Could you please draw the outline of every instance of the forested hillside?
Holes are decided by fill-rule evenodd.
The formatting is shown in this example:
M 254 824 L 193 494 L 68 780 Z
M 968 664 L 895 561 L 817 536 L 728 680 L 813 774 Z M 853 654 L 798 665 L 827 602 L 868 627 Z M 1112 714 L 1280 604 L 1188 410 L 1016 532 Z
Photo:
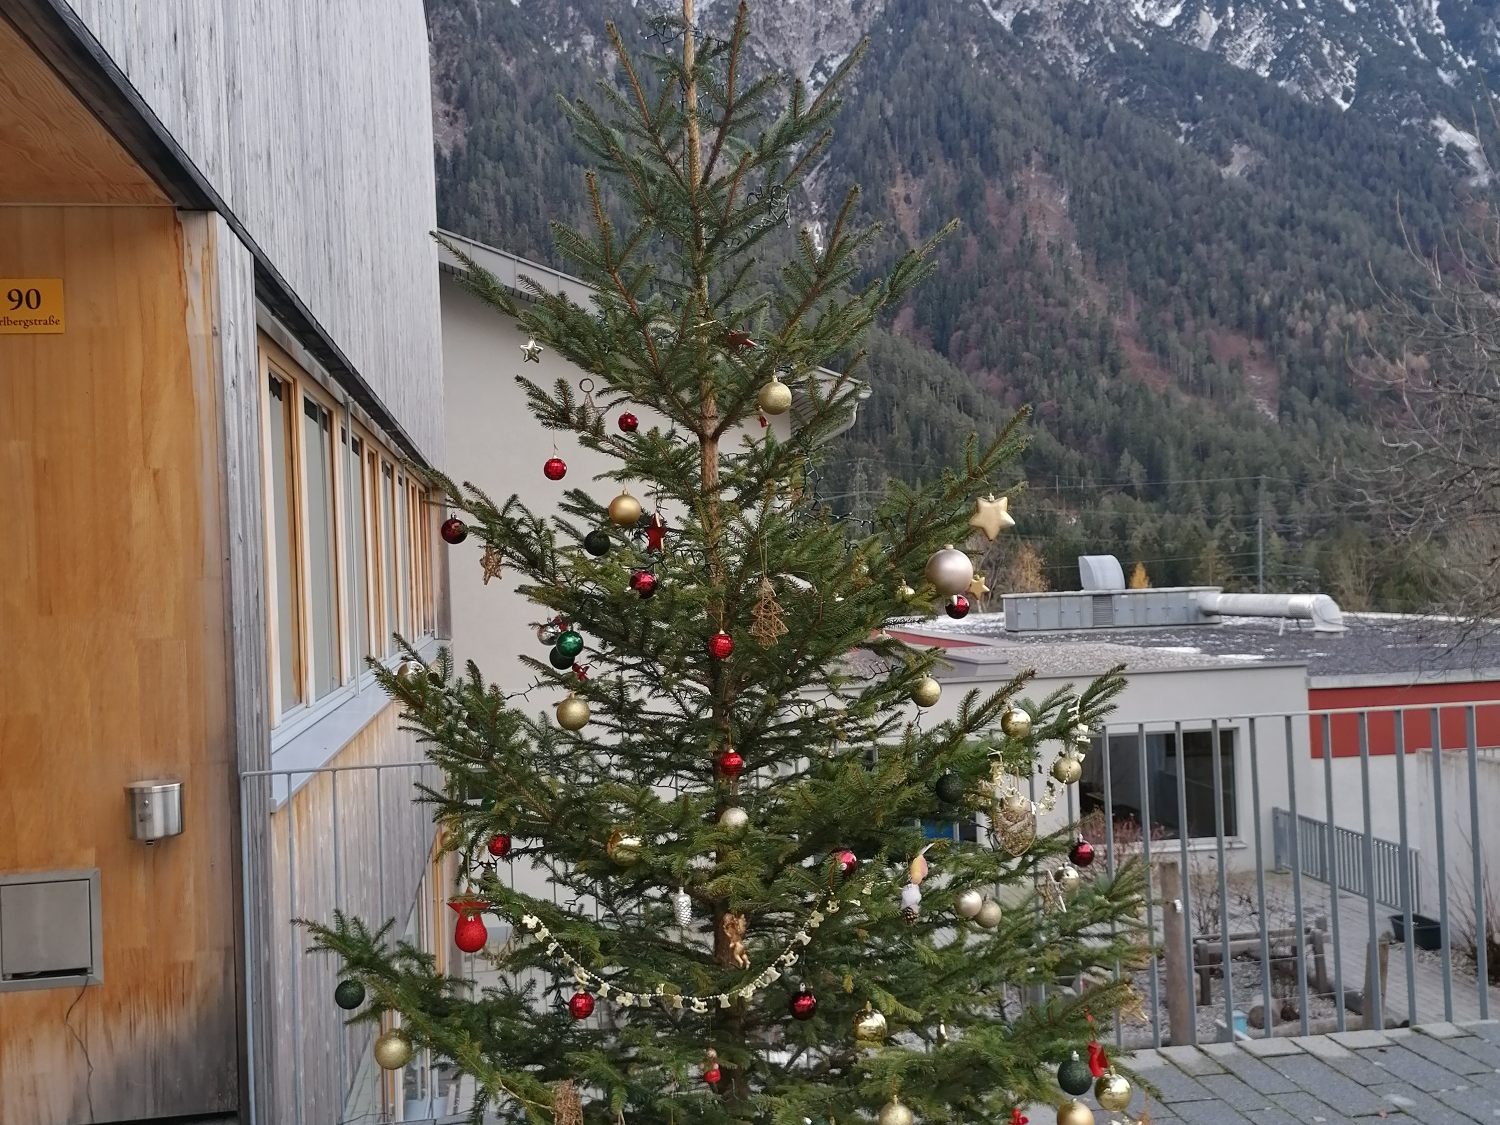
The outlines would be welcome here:
M 1370 424 L 1381 399 L 1364 375 L 1371 347 L 1382 347 L 1381 288 L 1402 289 L 1415 277 L 1406 241 L 1431 247 L 1482 193 L 1471 162 L 1439 147 L 1430 130 L 1393 128 L 1387 115 L 1298 97 L 1266 78 L 1169 38 L 1113 44 L 1107 62 L 1078 78 L 975 0 L 889 0 L 879 3 L 784 0 L 755 40 L 764 62 L 781 55 L 816 74 L 809 39 L 837 58 L 840 36 L 870 35 L 829 155 L 792 203 L 792 224 L 817 231 L 850 183 L 863 186 L 862 207 L 888 224 L 888 255 L 959 217 L 937 278 L 870 342 L 871 397 L 819 486 L 832 503 L 858 512 L 887 474 L 918 478 L 952 461 L 968 431 L 995 427 L 1024 403 L 1036 411 L 1015 549 L 1029 542 L 1044 551 L 1042 575 L 1056 588 L 1076 582 L 1075 555 L 1103 551 L 1143 565 L 1156 585 L 1201 582 L 1254 585 L 1262 527 L 1267 589 L 1327 589 L 1351 608 L 1419 605 L 1424 561 L 1392 546 L 1352 501 L 1347 468 L 1376 454 Z M 602 28 L 613 17 L 629 43 L 649 41 L 649 7 L 592 0 L 428 0 L 439 138 L 440 222 L 446 227 L 556 266 L 546 220 L 580 215 L 583 157 L 570 140 L 555 98 L 585 96 L 613 73 Z M 842 21 L 831 30 L 796 21 L 802 7 Z

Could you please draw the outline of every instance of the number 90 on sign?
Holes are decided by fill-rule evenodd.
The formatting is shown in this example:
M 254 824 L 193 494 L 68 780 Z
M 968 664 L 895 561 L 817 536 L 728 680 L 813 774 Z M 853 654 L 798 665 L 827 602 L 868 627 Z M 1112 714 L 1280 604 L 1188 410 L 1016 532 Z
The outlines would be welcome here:
M 65 326 L 62 278 L 0 278 L 0 334 L 58 334 L 64 331 Z

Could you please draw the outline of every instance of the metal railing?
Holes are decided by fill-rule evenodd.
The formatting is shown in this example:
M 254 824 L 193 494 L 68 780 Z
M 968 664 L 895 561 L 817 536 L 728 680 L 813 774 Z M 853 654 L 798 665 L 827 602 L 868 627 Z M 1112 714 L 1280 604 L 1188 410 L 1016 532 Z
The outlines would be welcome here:
M 1299 838 L 1301 873 L 1318 881 L 1334 883 L 1340 890 L 1361 896 L 1367 895 L 1367 873 L 1362 861 L 1363 836 L 1360 832 L 1301 815 L 1294 818 L 1287 809 L 1272 808 L 1272 823 L 1275 865 L 1278 871 L 1289 870 L 1291 850 L 1290 837 L 1294 825 Z M 1374 842 L 1374 866 L 1371 872 L 1376 902 L 1401 910 L 1406 910 L 1405 894 L 1409 887 L 1412 911 L 1421 910 L 1420 852 L 1414 848 L 1404 848 L 1397 842 L 1375 837 Z M 1403 853 L 1406 857 L 1406 875 L 1403 879 Z
M 1118 1045 L 1144 1046 L 1490 1017 L 1486 945 L 1471 938 L 1492 931 L 1484 858 L 1493 829 L 1480 810 L 1500 804 L 1500 761 L 1480 752 L 1477 733 L 1500 725 L 1500 703 L 1220 716 L 1107 725 L 1051 828 L 1084 814 L 1104 876 L 1127 862 L 1144 862 L 1152 871 L 1142 909 L 1158 953 L 1139 968 L 1117 967 L 1139 989 L 1140 1012 L 1115 1017 L 1110 1033 Z M 297 919 L 327 919 L 335 908 L 373 922 L 393 916 L 417 946 L 447 955 L 450 970 L 472 978 L 486 966 L 452 952 L 450 921 L 440 907 L 452 888 L 433 884 L 431 809 L 417 802 L 416 784 L 441 781 L 427 762 L 249 773 L 241 779 L 245 808 L 272 807 L 268 823 L 246 826 L 246 847 L 269 864 L 268 900 L 245 902 L 248 972 L 270 977 L 271 1011 L 251 1011 L 248 1042 L 268 1045 L 250 1064 L 273 1072 L 273 1105 L 256 1108 L 246 1125 L 445 1120 L 459 1094 L 425 1056 L 394 1077 L 373 1066 L 368 1023 L 350 1030 L 332 999 L 338 971 L 336 958 L 307 953 L 307 934 Z M 1434 892 L 1430 918 L 1419 913 L 1421 887 Z

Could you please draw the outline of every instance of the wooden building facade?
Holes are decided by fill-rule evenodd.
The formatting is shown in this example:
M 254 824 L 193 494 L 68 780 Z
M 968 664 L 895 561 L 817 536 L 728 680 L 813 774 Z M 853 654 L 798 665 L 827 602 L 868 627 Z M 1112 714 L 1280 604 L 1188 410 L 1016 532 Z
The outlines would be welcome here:
M 414 471 L 445 456 L 428 60 L 421 0 L 198 0 L 192 3 L 121 3 L 116 0 L 8 0 L 0 9 L 0 536 L 9 573 L 0 591 L 0 1122 L 40 1125 L 167 1119 L 309 1122 L 339 1120 L 353 1100 L 400 1120 L 402 1078 L 361 1083 L 360 1037 L 342 1032 L 330 996 L 334 967 L 305 957 L 291 917 L 326 917 L 334 906 L 435 934 L 444 878 L 433 868 L 432 829 L 396 764 L 422 757 L 363 663 L 394 658 L 393 632 L 430 651 L 447 632 L 446 560 L 433 547 L 437 517 Z M 147 781 L 180 784 L 180 831 L 148 843 L 135 837 L 171 827 L 171 796 L 159 823 L 126 790 Z M 309 1055 L 289 1048 L 292 1028 L 317 1030 L 331 1047 Z

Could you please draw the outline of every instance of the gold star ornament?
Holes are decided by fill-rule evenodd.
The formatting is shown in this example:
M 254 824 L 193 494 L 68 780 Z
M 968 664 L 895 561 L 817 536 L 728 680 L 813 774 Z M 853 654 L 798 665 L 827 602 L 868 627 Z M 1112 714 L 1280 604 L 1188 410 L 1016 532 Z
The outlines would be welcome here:
M 988 540 L 993 541 L 1003 529 L 1015 526 L 1015 521 L 1008 511 L 1009 498 L 990 496 L 976 500 L 975 510 L 969 522 L 970 527 L 982 532 Z
M 523 362 L 531 362 L 540 363 L 540 357 L 544 349 L 534 338 L 528 338 L 527 342 L 519 347 L 522 353 Z
M 975 576 L 969 585 L 968 590 L 970 597 L 977 599 L 983 598 L 990 593 L 990 589 L 987 583 L 986 577 L 981 573 L 976 572 Z
M 491 579 L 501 577 L 503 572 L 503 555 L 499 550 L 492 546 L 486 548 L 481 558 L 481 565 L 483 582 L 486 586 Z

